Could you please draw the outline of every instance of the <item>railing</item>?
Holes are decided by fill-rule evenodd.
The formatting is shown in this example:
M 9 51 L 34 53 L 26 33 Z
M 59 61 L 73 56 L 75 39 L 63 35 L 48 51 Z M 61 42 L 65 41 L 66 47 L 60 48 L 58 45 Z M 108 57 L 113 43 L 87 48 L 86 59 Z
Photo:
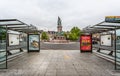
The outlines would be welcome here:
M 93 48 L 97 50 L 95 52 L 100 55 L 105 57 L 114 61 L 115 64 L 115 50 L 116 52 L 115 47 L 117 48 L 116 49 L 120 48 L 120 46 L 118 48 L 117 45 L 119 46 L 120 44 L 117 44 L 116 45 L 116 46 L 115 45 L 114 41 L 113 40 L 113 45 L 111 46 L 102 46 L 99 44 L 93 44 Z M 120 60 L 120 57 L 116 57 L 116 58 Z M 120 64 L 120 61 L 117 61 L 118 64 Z M 120 52 L 119 51 L 119 53 L 120 53 Z

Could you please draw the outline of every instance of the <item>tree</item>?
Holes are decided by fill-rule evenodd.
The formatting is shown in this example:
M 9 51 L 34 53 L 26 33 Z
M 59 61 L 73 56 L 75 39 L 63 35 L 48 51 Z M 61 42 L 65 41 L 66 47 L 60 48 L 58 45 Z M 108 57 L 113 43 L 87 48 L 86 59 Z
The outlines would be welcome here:
M 82 32 L 81 31 L 78 27 L 73 27 L 70 32 L 69 37 L 69 39 L 74 41 L 79 39 L 79 35 L 80 36 Z
M 70 32 L 68 31 L 66 32 L 64 32 L 64 37 L 65 35 L 66 40 L 69 40 Z
M 6 29 L 2 27 L 0 27 L 0 40 L 5 40 L 6 38 Z
M 44 40 L 48 40 L 49 38 L 46 32 L 42 32 L 41 39 Z
M 76 33 L 70 33 L 69 38 L 69 39 L 74 41 L 78 39 L 78 35 L 77 37 Z

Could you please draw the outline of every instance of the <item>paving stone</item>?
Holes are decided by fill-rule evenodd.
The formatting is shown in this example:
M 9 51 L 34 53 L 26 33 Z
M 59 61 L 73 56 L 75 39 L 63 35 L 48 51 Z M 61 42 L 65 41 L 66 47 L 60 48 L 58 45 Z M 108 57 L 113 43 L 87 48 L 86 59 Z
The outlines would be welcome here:
M 111 73 L 107 70 L 114 70 L 114 64 L 96 56 L 96 55 L 89 53 L 80 53 L 79 50 L 41 50 L 41 52 L 37 53 L 26 53 L 19 57 L 13 60 L 8 62 L 8 69 L 6 70 L 0 70 L 0 76 L 113 76 L 113 74 L 114 73 Z M 119 73 L 115 74 L 114 75 L 119 76 Z

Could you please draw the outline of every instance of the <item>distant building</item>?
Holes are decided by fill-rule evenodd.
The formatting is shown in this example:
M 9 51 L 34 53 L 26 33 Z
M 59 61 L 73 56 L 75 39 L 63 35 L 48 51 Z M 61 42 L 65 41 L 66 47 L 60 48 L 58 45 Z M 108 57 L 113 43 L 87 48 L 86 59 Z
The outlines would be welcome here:
M 52 40 L 54 40 L 55 35 L 56 37 L 57 32 L 55 31 L 49 31 L 47 32 L 48 34 L 50 42 Z

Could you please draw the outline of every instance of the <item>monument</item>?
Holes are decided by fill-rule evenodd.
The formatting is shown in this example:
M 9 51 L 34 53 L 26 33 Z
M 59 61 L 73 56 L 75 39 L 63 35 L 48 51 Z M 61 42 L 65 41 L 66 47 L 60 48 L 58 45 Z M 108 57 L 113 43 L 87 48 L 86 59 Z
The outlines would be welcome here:
M 49 42 L 58 43 L 67 43 L 69 41 L 65 39 L 67 38 L 64 36 L 64 31 L 62 29 L 62 21 L 60 17 L 58 15 L 57 26 L 57 31 L 53 37 L 53 39 Z

